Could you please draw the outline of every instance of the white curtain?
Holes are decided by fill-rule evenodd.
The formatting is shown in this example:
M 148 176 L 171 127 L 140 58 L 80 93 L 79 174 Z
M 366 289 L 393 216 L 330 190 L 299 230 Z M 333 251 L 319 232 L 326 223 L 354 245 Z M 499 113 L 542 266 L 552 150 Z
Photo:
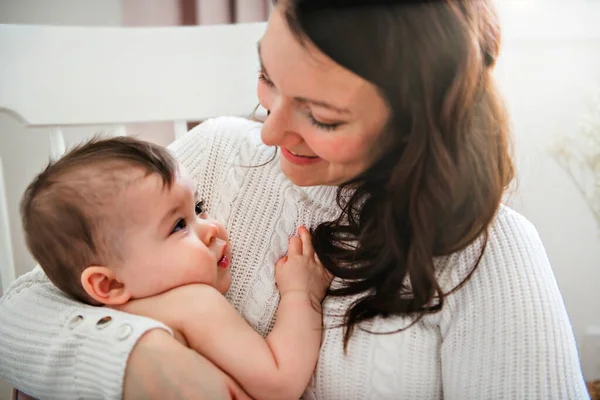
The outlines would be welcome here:
M 181 25 L 190 21 L 198 25 L 213 24 L 222 24 L 242 22 L 257 22 L 266 21 L 272 8 L 272 0 L 122 0 L 123 25 L 130 26 L 166 26 Z M 196 15 L 187 15 L 192 12 Z
M 272 0 L 195 0 L 196 4 L 196 20 L 199 25 L 208 24 L 230 23 L 243 22 L 257 22 L 266 21 L 269 12 L 272 6 Z

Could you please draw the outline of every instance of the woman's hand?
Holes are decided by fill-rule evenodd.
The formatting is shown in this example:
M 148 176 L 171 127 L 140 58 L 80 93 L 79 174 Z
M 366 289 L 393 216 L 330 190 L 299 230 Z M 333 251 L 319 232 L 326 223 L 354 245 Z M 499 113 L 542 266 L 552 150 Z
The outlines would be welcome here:
M 133 349 L 127 363 L 124 380 L 123 398 L 127 400 L 148 399 L 192 399 L 205 400 L 236 399 L 240 400 L 245 399 L 251 400 L 249 396 L 242 391 L 234 381 L 206 359 L 194 351 L 183 346 L 165 331 L 159 329 L 155 329 L 143 335 Z
M 282 296 L 289 292 L 307 292 L 310 296 L 312 300 L 320 304 L 326 294 L 328 288 L 331 283 L 332 277 L 323 267 L 319 261 L 314 250 L 309 231 L 302 225 L 298 230 L 299 236 L 295 236 L 290 238 L 288 251 L 287 255 L 283 257 L 276 263 L 275 272 L 275 276 L 278 288 Z

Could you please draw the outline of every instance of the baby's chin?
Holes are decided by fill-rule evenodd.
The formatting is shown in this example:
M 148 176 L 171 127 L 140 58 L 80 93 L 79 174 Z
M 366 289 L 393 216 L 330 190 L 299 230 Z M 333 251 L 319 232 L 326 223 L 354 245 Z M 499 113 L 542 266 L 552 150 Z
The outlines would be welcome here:
M 220 293 L 224 294 L 229 290 L 231 283 L 231 275 L 229 271 L 230 270 L 227 270 L 224 275 L 219 277 L 215 287 Z

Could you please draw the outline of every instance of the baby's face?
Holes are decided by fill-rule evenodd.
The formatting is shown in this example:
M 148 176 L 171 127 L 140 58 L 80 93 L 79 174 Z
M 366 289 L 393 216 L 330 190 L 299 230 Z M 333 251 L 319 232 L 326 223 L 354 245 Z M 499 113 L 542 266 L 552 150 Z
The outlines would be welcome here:
M 134 298 L 142 298 L 158 294 L 183 285 L 195 283 L 207 284 L 216 288 L 223 294 L 227 291 L 231 282 L 230 268 L 231 253 L 227 234 L 222 224 L 208 217 L 202 210 L 202 204 L 196 197 L 194 181 L 183 170 L 176 178 L 171 188 L 164 186 L 161 179 L 156 173 L 131 184 L 124 198 L 125 210 L 120 211 L 123 215 L 124 242 L 121 249 L 123 263 L 114 270 L 118 280 L 124 284 Z

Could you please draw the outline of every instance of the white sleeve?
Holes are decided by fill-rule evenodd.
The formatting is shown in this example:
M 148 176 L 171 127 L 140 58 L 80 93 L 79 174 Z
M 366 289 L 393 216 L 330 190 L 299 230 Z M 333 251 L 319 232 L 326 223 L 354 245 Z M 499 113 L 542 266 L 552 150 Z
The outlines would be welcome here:
M 138 339 L 150 329 L 161 328 L 171 332 L 164 324 L 147 318 L 126 314 L 109 308 L 89 306 L 70 299 L 55 287 L 37 266 L 33 271 L 18 278 L 9 288 L 0 303 L 0 376 L 10 384 L 28 394 L 39 399 L 121 399 L 126 362 L 131 351 Z
M 589 399 L 582 374 L 573 333 L 565 307 L 543 245 L 534 226 L 515 212 L 504 210 L 491 231 L 486 251 L 478 269 L 465 287 L 448 298 L 448 311 L 444 311 L 441 319 L 443 396 L 447 400 L 480 399 Z M 472 254 L 467 258 L 474 259 L 478 253 L 475 249 L 468 249 Z M 464 277 L 467 266 L 459 273 Z M 456 284 L 458 275 L 453 277 Z

